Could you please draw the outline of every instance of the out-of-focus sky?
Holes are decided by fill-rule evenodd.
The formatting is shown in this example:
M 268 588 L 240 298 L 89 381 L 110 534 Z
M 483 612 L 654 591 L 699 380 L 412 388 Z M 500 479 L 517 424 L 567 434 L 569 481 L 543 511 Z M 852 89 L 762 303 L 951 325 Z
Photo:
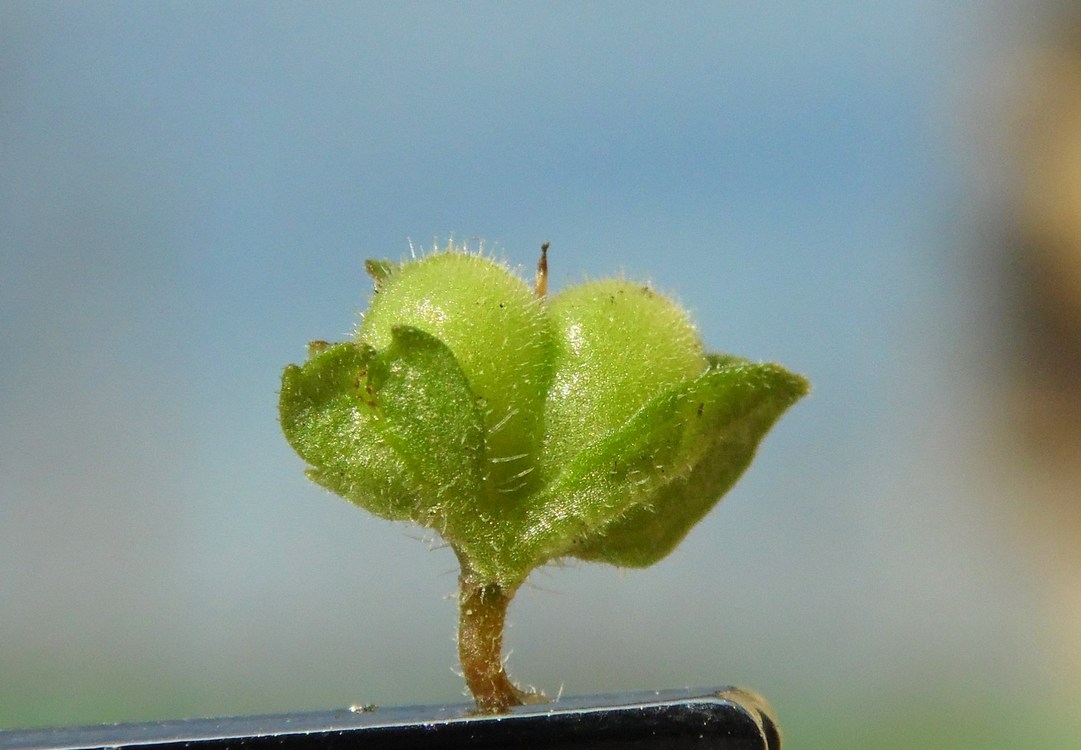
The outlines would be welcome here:
M 420 531 L 378 520 L 309 484 L 276 425 L 277 382 L 284 364 L 303 360 L 307 340 L 347 338 L 370 290 L 363 259 L 399 256 L 453 235 L 530 271 L 542 241 L 550 241 L 553 287 L 615 273 L 649 281 L 690 308 L 709 348 L 780 362 L 810 377 L 816 390 L 780 422 L 742 482 L 670 558 L 650 570 L 626 572 L 579 564 L 538 572 L 511 608 L 510 674 L 555 694 L 737 683 L 757 689 L 773 701 L 790 736 L 824 736 L 839 721 L 854 746 L 903 715 L 981 719 L 1044 687 L 1050 648 L 1032 591 L 1039 578 L 1004 541 L 965 468 L 970 418 L 971 283 L 964 225 L 981 193 L 967 143 L 990 61 L 1012 43 L 1015 23 L 988 3 L 902 3 L 6 3 L 0 11 L 0 726 L 464 700 L 454 667 L 455 559 Z

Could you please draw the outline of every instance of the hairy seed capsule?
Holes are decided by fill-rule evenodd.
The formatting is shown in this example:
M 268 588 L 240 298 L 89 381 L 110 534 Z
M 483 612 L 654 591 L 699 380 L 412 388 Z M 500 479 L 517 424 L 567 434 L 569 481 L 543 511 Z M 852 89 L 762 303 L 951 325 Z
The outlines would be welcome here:
M 526 470 L 533 465 L 541 428 L 545 385 L 549 376 L 548 325 L 542 305 L 526 284 L 502 265 L 484 256 L 445 251 L 399 266 L 382 266 L 376 295 L 356 332 L 357 339 L 381 350 L 390 343 L 393 326 L 413 326 L 438 338 L 452 351 L 482 405 L 488 434 L 487 448 L 494 488 L 517 492 L 536 479 Z
M 547 400 L 544 457 L 546 465 L 556 468 L 602 436 L 621 426 L 642 406 L 668 388 L 700 375 L 708 365 L 697 333 L 684 311 L 670 300 L 644 286 L 620 280 L 604 280 L 571 288 L 552 298 L 549 310 L 556 348 L 554 376 Z

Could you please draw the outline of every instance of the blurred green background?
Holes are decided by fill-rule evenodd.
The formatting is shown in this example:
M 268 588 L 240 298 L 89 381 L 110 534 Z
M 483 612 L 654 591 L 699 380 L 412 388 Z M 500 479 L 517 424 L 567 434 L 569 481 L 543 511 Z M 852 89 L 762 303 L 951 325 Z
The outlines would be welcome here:
M 455 666 L 455 559 L 424 532 L 379 521 L 308 483 L 276 424 L 277 383 L 284 364 L 303 360 L 307 340 L 347 338 L 371 288 L 362 263 L 455 237 L 531 271 L 541 241 L 551 241 L 552 287 L 615 273 L 650 281 L 691 309 L 709 348 L 782 363 L 812 379 L 816 391 L 783 419 L 740 484 L 670 558 L 644 572 L 574 564 L 537 572 L 510 610 L 510 674 L 555 695 L 737 683 L 761 691 L 776 707 L 790 747 L 1072 747 L 1081 736 L 1081 561 L 1076 559 L 1080 453 L 1068 414 L 1081 397 L 1067 376 L 1044 412 L 1029 414 L 1044 354 L 1070 352 L 1071 330 L 1046 340 L 1033 335 L 1044 290 L 1023 272 L 1041 241 L 1025 214 L 1026 154 L 1066 164 L 1023 116 L 1052 111 L 1023 97 L 1043 70 L 1032 50 L 1071 49 L 1069 6 L 973 2 L 531 3 L 0 2 L 0 630 L 0 728 L 465 700 Z M 1081 190 L 1053 192 L 1081 217 Z

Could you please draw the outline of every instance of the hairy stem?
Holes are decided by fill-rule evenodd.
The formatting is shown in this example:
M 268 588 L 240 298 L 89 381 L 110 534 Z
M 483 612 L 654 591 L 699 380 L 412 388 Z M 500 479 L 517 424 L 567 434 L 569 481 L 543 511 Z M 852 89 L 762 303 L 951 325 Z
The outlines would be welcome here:
M 459 579 L 460 585 L 459 602 L 460 614 L 458 644 L 460 660 L 466 682 L 474 697 L 479 712 L 491 714 L 504 712 L 513 706 L 520 705 L 537 696 L 518 689 L 510 681 L 504 669 L 502 659 L 502 643 L 506 613 L 514 593 L 494 584 L 482 584 L 472 580 L 464 569 Z

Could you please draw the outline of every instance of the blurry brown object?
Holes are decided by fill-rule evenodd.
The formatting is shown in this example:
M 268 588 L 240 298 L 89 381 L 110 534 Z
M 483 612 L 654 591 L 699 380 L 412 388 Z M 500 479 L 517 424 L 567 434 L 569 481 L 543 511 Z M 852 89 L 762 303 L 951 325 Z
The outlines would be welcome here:
M 1014 372 L 1019 389 L 1015 412 L 1023 438 L 1039 463 L 1064 464 L 1081 466 L 1081 23 L 1060 34 L 1058 41 L 1031 55 L 1028 73 L 1024 78 L 1018 118 L 1018 177 L 1013 247 L 1008 250 L 1011 268 Z M 1073 496 L 1081 502 L 1081 486 Z
M 999 300 L 1000 316 L 995 319 L 1010 369 L 1007 396 L 998 415 L 1004 419 L 1005 452 L 996 454 L 1002 490 L 1017 499 L 1009 528 L 1018 532 L 1025 561 L 1038 573 L 1044 593 L 1042 615 L 1056 635 L 1048 664 L 1056 682 L 1073 701 L 1081 692 L 1081 492 L 1081 8 L 1063 5 L 1051 33 L 1042 35 L 1044 43 L 1024 57 L 1013 100 L 1014 124 L 1006 156 L 1014 163 L 1004 220 L 1008 226 L 1001 245 L 1006 296 Z

